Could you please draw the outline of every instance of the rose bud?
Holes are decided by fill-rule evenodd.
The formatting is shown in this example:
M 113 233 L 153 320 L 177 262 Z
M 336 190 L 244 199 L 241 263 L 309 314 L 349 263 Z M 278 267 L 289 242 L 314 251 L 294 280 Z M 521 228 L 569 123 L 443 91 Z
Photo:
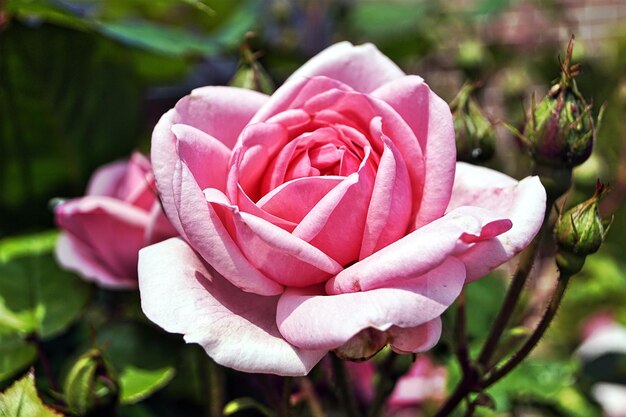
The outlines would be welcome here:
M 64 399 L 71 411 L 78 415 L 104 416 L 113 414 L 119 397 L 119 387 L 112 369 L 98 349 L 92 349 L 79 357 L 70 370 L 66 377 L 63 388 Z
M 454 120 L 454 127 L 456 138 L 457 160 L 469 162 L 478 162 L 485 161 L 491 158 L 495 150 L 495 133 L 492 124 L 483 114 L 478 104 L 471 95 L 477 86 L 466 84 L 461 89 L 450 105 Z
M 65 201 L 56 205 L 54 209 L 57 224 L 63 231 L 57 243 L 55 254 L 59 262 L 63 267 L 77 272 L 85 279 L 106 288 L 121 289 L 137 287 L 137 262 L 139 250 L 145 246 L 155 243 L 176 235 L 176 233 L 163 213 L 157 194 L 150 162 L 145 156 L 137 152 L 127 161 L 119 161 L 108 164 L 98 169 L 90 179 L 85 196 Z
M 594 195 L 589 199 L 571 208 L 559 217 L 555 226 L 555 237 L 558 247 L 556 259 L 560 270 L 575 273 L 581 270 L 587 255 L 594 253 L 599 249 L 609 228 L 609 224 L 600 217 L 598 210 L 598 202 L 606 192 L 607 188 L 602 184 L 598 182 Z

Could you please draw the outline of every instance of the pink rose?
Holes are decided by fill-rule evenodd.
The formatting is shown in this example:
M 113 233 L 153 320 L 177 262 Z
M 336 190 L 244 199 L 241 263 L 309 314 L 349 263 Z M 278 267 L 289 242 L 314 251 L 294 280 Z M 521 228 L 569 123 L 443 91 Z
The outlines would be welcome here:
M 440 337 L 442 313 L 455 300 L 466 280 L 476 279 L 512 257 L 530 242 L 542 223 L 546 195 L 537 177 L 518 181 L 492 170 L 456 163 L 453 124 L 448 106 L 418 76 L 406 75 L 372 45 L 356 46 L 343 42 L 326 49 L 294 73 L 271 97 L 252 91 L 226 87 L 206 87 L 195 90 L 161 118 L 152 135 L 152 161 L 165 212 L 181 236 L 141 250 L 139 258 L 139 281 L 143 310 L 148 317 L 169 332 L 184 333 L 186 341 L 200 344 L 217 363 L 243 371 L 296 375 L 306 374 L 328 350 L 340 349 L 343 356 L 366 357 L 389 343 L 396 352 L 416 352 L 431 348 Z
M 63 231 L 57 243 L 56 254 L 59 263 L 66 268 L 76 271 L 87 280 L 109 288 L 136 288 L 138 253 L 141 248 L 176 235 L 176 233 L 163 213 L 157 197 L 154 179 L 148 159 L 139 153 L 134 153 L 129 160 L 110 163 L 98 169 L 90 179 L 87 189 L 86 196 L 69 200 L 58 205 L 55 209 L 56 222 Z

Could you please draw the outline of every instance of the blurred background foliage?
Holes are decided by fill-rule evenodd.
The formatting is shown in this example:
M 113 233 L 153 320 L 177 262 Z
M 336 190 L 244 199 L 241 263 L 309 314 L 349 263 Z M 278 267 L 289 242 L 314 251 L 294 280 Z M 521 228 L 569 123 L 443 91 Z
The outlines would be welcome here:
M 514 137 L 497 122 L 504 120 L 520 128 L 532 94 L 542 97 L 559 73 L 557 54 L 563 55 L 570 32 L 578 36 L 573 58 L 582 64 L 583 74 L 578 80 L 581 91 L 596 107 L 606 102 L 607 109 L 592 158 L 575 171 L 575 188 L 567 198 L 567 205 L 591 195 L 597 177 L 614 189 L 601 206 L 604 215 L 616 217 L 602 251 L 588 259 L 584 272 L 575 277 L 556 323 L 533 358 L 492 390 L 497 412 L 481 409 L 485 415 L 507 415 L 503 410 L 514 410 L 512 415 L 597 416 L 601 413 L 589 394 L 590 380 L 601 381 L 602 374 L 585 375 L 579 360 L 572 356 L 580 342 L 583 322 L 596 312 L 607 312 L 626 325 L 626 219 L 624 201 L 626 185 L 626 5 L 618 0 L 390 0 L 226 0 L 0 0 L 0 365 L 0 367 L 0 384 L 3 388 L 34 363 L 45 401 L 55 402 L 53 392 L 75 392 L 73 387 L 61 387 L 49 375 L 67 375 L 76 364 L 85 363 L 82 375 L 94 377 L 110 371 L 96 365 L 100 354 L 109 357 L 121 386 L 105 386 L 106 394 L 121 402 L 123 416 L 202 415 L 201 402 L 207 390 L 207 361 L 200 349 L 157 332 L 141 315 L 136 294 L 99 291 L 56 267 L 51 254 L 56 235 L 49 203 L 52 198 L 82 196 L 90 174 L 100 165 L 129 155 L 134 148 L 148 153 L 151 130 L 159 117 L 194 87 L 228 83 L 237 69 L 242 43 L 246 38 L 276 86 L 310 57 L 335 41 L 372 42 L 408 72 L 422 75 L 437 93 L 450 102 L 465 81 L 481 83 L 476 94 L 485 114 L 496 124 L 496 155 L 486 164 L 516 177 L 528 176 L 529 162 Z M 502 298 L 506 280 L 494 275 L 470 286 L 470 337 L 481 341 Z M 520 325 L 536 320 L 554 277 L 548 252 L 544 268 L 537 266 L 527 307 L 537 306 L 516 318 Z M 220 375 L 229 385 L 226 401 L 256 391 L 260 385 L 234 373 Z M 625 357 L 615 354 L 605 372 L 621 371 L 618 380 L 626 383 Z M 456 377 L 448 345 L 440 344 L 434 353 L 440 362 L 450 362 L 451 381 Z M 139 402 L 166 385 L 163 393 Z M 324 379 L 323 371 L 316 370 L 314 380 Z M 146 355 L 145 345 L 160 347 Z M 41 363 L 42 348 L 50 363 Z M 514 330 L 507 337 L 515 344 Z M 96 345 L 100 353 L 87 353 Z M 269 392 L 268 403 L 278 394 Z

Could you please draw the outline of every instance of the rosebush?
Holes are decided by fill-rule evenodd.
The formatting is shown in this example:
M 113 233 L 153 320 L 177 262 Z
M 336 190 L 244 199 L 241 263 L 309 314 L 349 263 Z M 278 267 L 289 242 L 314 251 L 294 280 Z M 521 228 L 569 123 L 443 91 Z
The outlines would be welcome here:
M 128 161 L 114 162 L 101 167 L 90 178 L 85 196 L 65 201 L 55 207 L 56 222 L 63 231 L 56 245 L 56 257 L 63 267 L 76 271 L 85 279 L 107 288 L 136 288 L 138 253 L 141 248 L 176 235 L 176 233 L 165 216 L 159 202 L 149 160 L 140 153 L 135 152 Z
M 518 181 L 489 169 L 456 163 L 453 124 L 448 104 L 434 94 L 420 77 L 406 74 L 372 45 L 355 46 L 345 42 L 327 48 L 295 72 L 272 96 L 232 87 L 209 86 L 195 90 L 161 118 L 153 133 L 151 159 L 164 210 L 180 236 L 140 250 L 139 281 L 143 310 L 149 318 L 169 332 L 183 333 L 187 342 L 199 343 L 217 363 L 243 371 L 296 375 L 306 374 L 330 349 L 350 359 L 370 357 L 387 343 L 397 352 L 416 352 L 431 348 L 440 338 L 442 312 L 452 304 L 466 282 L 479 278 L 523 249 L 539 230 L 545 210 L 545 191 L 536 177 Z

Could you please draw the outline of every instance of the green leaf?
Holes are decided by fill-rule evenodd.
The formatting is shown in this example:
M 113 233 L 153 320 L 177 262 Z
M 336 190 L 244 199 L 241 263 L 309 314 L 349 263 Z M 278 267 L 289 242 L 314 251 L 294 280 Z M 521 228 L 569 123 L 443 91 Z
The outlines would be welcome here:
M 174 376 L 175 371 L 173 367 L 167 367 L 154 370 L 142 369 L 131 366 L 127 366 L 122 372 L 120 376 L 121 395 L 120 402 L 123 404 L 132 404 L 140 401 L 148 397 L 158 390 L 162 388 L 168 384 Z
M 275 413 L 270 409 L 257 401 L 251 398 L 247 397 L 243 397 L 231 401 L 224 406 L 223 412 L 224 416 L 230 416 L 237 413 L 241 411 L 252 409 L 259 411 L 263 415 L 267 417 L 275 417 Z
M 34 382 L 34 374 L 31 372 L 24 377 L 16 382 L 3 393 L 0 396 L 0 417 L 62 417 L 63 415 L 53 410 L 45 405 L 38 396 Z
M 30 365 L 36 359 L 37 353 L 35 346 L 23 340 L 15 334 L 0 334 L 0 381 L 3 381 L 13 376 L 18 372 Z
M 31 236 L 8 239 L 0 242 L 0 248 L 10 248 L 0 254 L 0 325 L 23 334 L 35 333 L 42 339 L 49 338 L 61 332 L 79 317 L 87 303 L 91 287 L 73 274 L 60 269 L 49 250 L 48 234 L 36 245 L 37 239 Z

